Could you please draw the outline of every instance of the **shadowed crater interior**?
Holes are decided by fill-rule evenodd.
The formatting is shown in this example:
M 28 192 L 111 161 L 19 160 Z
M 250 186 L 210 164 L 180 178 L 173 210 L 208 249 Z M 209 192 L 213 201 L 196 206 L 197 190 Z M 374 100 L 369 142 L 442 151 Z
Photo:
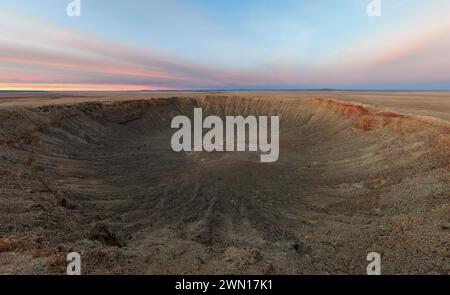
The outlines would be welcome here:
M 9 107 L 0 110 L 0 273 L 64 273 L 66 268 L 65 255 L 73 250 L 82 255 L 83 273 L 217 274 L 364 274 L 367 266 L 366 257 L 369 252 L 379 252 L 383 258 L 383 273 L 443 273 L 448 268 L 450 215 L 449 158 L 450 129 L 446 122 L 381 111 L 362 105 L 329 100 L 260 99 L 233 97 L 206 96 L 202 98 L 175 98 L 105 103 L 88 103 L 30 108 Z M 260 153 L 250 152 L 173 152 L 170 143 L 174 130 L 170 128 L 172 118 L 178 115 L 192 116 L 195 107 L 202 107 L 204 116 L 280 116 L 280 157 L 276 163 L 260 163 Z

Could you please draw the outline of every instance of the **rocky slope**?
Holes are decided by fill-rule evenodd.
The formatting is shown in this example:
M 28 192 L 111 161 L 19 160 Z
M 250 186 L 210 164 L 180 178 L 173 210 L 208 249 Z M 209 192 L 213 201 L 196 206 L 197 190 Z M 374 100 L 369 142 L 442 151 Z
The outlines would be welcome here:
M 206 96 L 32 107 L 7 107 L 0 110 L 0 273 L 65 273 L 67 252 L 76 251 L 81 254 L 83 273 L 148 274 L 240 274 L 364 274 L 366 269 L 366 255 L 373 250 L 382 254 L 383 273 L 409 273 L 414 274 L 447 273 L 450 267 L 450 127 L 447 121 L 422 116 L 401 114 L 354 103 L 325 99 L 300 100 L 276 98 L 248 98 L 237 96 Z M 170 127 L 172 117 L 182 114 L 192 116 L 194 107 L 202 107 L 206 115 L 280 115 L 280 160 L 274 163 L 259 163 L 259 153 L 176 153 L 171 150 L 170 139 L 174 131 Z

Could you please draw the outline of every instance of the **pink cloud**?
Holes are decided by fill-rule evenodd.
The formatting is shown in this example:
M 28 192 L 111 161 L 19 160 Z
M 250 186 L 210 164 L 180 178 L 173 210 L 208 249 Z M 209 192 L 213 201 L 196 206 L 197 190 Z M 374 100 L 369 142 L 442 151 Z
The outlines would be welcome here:
M 84 84 L 87 90 L 98 88 L 105 89 L 135 90 L 140 89 L 187 89 L 241 87 L 255 87 L 267 85 L 292 86 L 301 85 L 392 83 L 400 82 L 405 83 L 450 81 L 450 59 L 447 54 L 450 50 L 450 18 L 431 18 L 420 21 L 414 26 L 400 25 L 390 28 L 380 28 L 378 33 L 366 36 L 342 47 L 337 54 L 324 58 L 321 64 L 305 61 L 301 64 L 269 63 L 259 65 L 243 70 L 236 66 L 230 65 L 226 67 L 200 64 L 148 50 L 82 34 L 35 19 L 10 12 L 0 11 L 0 28 L 4 33 L 0 38 L 0 88 L 4 89 L 8 87 L 29 89 L 33 87 L 55 89 L 82 89 Z

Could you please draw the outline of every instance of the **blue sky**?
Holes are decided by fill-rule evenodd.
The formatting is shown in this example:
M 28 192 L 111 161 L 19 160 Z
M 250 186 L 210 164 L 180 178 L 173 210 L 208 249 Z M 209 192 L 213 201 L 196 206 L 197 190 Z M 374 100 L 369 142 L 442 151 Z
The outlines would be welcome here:
M 68 17 L 65 12 L 69 0 L 0 0 L 0 8 L 4 16 L 14 16 L 15 21 L 9 23 L 4 17 L 2 29 L 11 32 L 7 46 L 17 46 L 30 57 L 29 63 L 13 64 L 23 56 L 2 59 L 0 70 L 13 72 L 14 79 L 1 81 L 4 86 L 26 84 L 39 85 L 39 79 L 32 81 L 30 72 L 40 73 L 42 86 L 50 83 L 52 75 L 60 74 L 59 84 L 93 84 L 172 89 L 203 88 L 307 88 L 312 87 L 397 88 L 410 87 L 427 89 L 436 87 L 450 89 L 450 58 L 444 49 L 450 49 L 449 41 L 441 40 L 450 36 L 450 2 L 443 0 L 382 0 L 382 16 L 370 18 L 365 11 L 369 1 L 363 0 L 317 1 L 272 0 L 227 1 L 209 0 L 162 1 L 148 0 L 115 1 L 111 0 L 81 0 L 81 17 Z M 94 55 L 110 59 L 116 70 L 113 74 L 101 63 L 84 76 Z M 51 60 L 54 55 L 60 60 L 73 51 L 80 52 L 80 56 L 67 56 L 66 62 L 58 68 Z M 102 56 L 102 45 L 92 48 L 95 42 L 109 45 L 106 49 L 112 56 Z M 24 46 L 23 36 L 43 36 Z M 64 35 L 64 40 L 50 40 L 55 30 Z M 34 56 L 44 56 L 49 63 L 33 62 Z M 67 42 L 73 34 L 78 43 Z M 87 68 L 76 68 L 73 64 L 77 65 L 85 63 Z M 19 27 L 27 30 L 13 34 Z M 143 59 L 142 63 L 136 62 L 137 55 Z M 159 72 L 155 77 L 150 76 L 153 71 Z M 138 75 L 144 71 L 146 79 Z M 20 79 L 20 70 L 26 78 Z M 48 51 L 41 52 L 45 45 Z M 12 49 L 7 54 L 12 55 Z M 89 59 L 83 60 L 89 54 Z

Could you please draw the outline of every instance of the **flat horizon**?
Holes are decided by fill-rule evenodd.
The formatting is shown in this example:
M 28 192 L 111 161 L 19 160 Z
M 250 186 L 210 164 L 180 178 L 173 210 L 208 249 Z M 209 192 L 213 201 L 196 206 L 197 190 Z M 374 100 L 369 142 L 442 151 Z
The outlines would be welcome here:
M 418 89 L 318 89 L 279 89 L 273 88 L 275 89 L 186 89 L 168 90 L 164 89 L 156 90 L 0 90 L 0 93 L 83 93 L 118 93 L 125 92 L 130 93 L 153 92 L 206 92 L 204 93 L 213 92 L 450 92 L 450 89 L 426 89 L 422 90 Z

